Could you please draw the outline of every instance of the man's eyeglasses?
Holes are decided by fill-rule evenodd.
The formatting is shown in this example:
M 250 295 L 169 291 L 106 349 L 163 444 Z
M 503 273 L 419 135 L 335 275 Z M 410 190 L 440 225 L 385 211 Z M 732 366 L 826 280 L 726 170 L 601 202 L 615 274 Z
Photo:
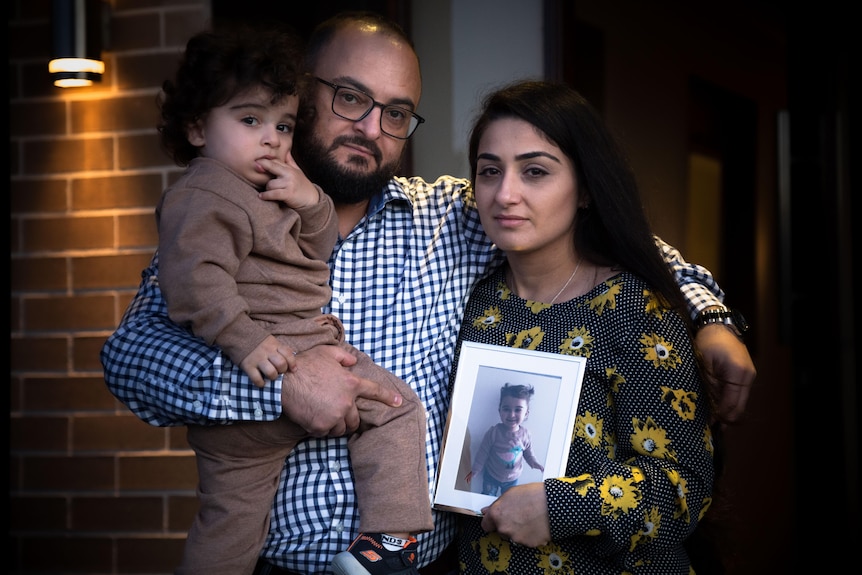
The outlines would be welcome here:
M 380 127 L 385 134 L 397 139 L 409 139 L 418 126 L 425 121 L 422 117 L 405 108 L 393 105 L 388 105 L 377 102 L 369 95 L 357 89 L 344 86 L 337 85 L 317 77 L 318 81 L 333 89 L 332 111 L 341 118 L 352 121 L 359 121 L 363 119 L 376 107 L 381 108 Z

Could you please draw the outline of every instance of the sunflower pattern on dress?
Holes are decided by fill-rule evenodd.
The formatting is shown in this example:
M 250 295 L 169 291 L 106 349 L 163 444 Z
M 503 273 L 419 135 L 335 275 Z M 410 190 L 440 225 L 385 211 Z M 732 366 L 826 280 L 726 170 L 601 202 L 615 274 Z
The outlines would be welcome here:
M 452 382 L 462 341 L 469 341 L 587 357 L 585 374 L 565 477 L 544 480 L 552 537 L 550 544 L 534 549 L 508 542 L 497 534 L 483 532 L 480 517 L 460 516 L 459 557 L 462 573 L 528 575 L 683 574 L 693 573 L 682 544 L 710 505 L 714 471 L 712 438 L 708 425 L 708 402 L 685 323 L 677 313 L 663 308 L 640 278 L 623 271 L 576 299 L 551 305 L 521 299 L 506 286 L 502 267 L 475 287 L 466 310 L 457 346 Z

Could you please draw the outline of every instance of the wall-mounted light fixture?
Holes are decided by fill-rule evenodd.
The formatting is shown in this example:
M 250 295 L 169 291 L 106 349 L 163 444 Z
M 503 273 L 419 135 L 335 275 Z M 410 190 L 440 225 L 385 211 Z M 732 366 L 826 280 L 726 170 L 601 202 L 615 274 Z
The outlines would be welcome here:
M 105 68 L 104 62 L 101 58 L 102 45 L 106 21 L 105 4 L 102 0 L 53 0 L 52 24 L 53 46 L 53 59 L 47 64 L 56 87 L 75 87 L 88 86 L 101 81 Z

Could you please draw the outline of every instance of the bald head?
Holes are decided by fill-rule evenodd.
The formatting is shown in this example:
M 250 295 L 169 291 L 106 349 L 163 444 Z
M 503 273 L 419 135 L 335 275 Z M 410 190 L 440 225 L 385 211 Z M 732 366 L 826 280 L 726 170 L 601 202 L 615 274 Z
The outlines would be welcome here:
M 376 13 L 368 11 L 349 11 L 339 13 L 319 24 L 313 32 L 309 40 L 306 51 L 306 70 L 314 70 L 321 52 L 332 40 L 337 33 L 346 29 L 354 29 L 365 34 L 376 35 L 390 38 L 394 44 L 403 45 L 415 54 L 415 48 L 403 29 L 395 22 Z
M 421 93 L 421 78 L 418 59 L 412 44 L 398 25 L 373 13 L 344 13 L 321 24 L 312 35 L 307 50 L 306 70 L 317 80 L 307 100 L 305 116 L 309 121 L 296 134 L 294 156 L 312 180 L 319 185 L 339 204 L 354 204 L 367 201 L 381 190 L 399 168 L 407 140 L 394 137 L 383 130 L 383 114 L 392 112 L 393 107 L 412 113 L 417 112 Z M 349 94 L 345 89 L 361 92 L 375 103 L 359 120 L 340 115 L 333 110 L 334 99 Z

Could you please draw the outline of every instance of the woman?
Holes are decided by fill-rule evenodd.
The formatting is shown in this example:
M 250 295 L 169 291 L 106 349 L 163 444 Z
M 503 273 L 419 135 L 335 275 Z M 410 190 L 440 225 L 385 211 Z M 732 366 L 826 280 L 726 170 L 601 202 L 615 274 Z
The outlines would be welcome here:
M 469 158 L 478 209 L 487 235 L 506 253 L 507 263 L 478 285 L 470 296 L 457 346 L 465 340 L 587 357 L 585 375 L 565 477 L 512 487 L 477 517 L 463 517 L 458 549 L 463 573 L 632 573 L 689 574 L 691 563 L 684 544 L 710 505 L 714 476 L 710 402 L 693 346 L 688 316 L 678 287 L 657 250 L 632 172 L 597 113 L 581 96 L 566 86 L 543 82 L 519 82 L 489 95 L 470 136 Z

